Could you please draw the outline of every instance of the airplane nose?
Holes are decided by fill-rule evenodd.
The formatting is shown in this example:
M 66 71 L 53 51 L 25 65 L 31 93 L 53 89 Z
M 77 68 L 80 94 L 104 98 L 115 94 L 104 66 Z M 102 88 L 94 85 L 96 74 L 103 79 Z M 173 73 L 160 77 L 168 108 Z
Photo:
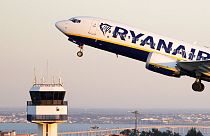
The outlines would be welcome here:
M 55 25 L 57 28 L 57 29 L 62 30 L 62 29 L 64 26 L 63 25 L 63 21 L 58 21 L 60 22 L 56 22 Z
M 67 31 L 68 23 L 67 21 L 60 21 L 55 23 L 56 28 L 60 30 L 61 32 L 65 33 Z

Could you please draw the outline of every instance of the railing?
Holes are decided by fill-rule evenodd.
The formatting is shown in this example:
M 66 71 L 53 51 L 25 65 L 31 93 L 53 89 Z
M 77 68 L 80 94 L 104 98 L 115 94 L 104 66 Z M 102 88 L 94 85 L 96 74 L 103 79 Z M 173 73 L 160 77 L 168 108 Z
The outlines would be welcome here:
M 63 87 L 63 85 L 59 83 L 60 84 L 35 84 L 32 86 L 37 87 L 35 86 L 40 87 Z
M 64 121 L 68 119 L 68 115 L 27 115 L 27 120 L 30 121 Z
M 41 100 L 39 101 L 34 101 L 36 102 L 28 101 L 27 102 L 27 106 L 31 106 L 42 105 L 68 105 L 68 101 L 58 100 Z
M 193 127 L 202 132 L 205 136 L 207 135 L 209 136 L 210 134 L 210 126 L 194 126 L 188 125 L 190 126 L 182 125 L 160 125 L 155 126 L 146 126 L 138 127 L 137 129 L 140 131 L 148 131 L 154 128 L 161 130 L 161 129 L 165 129 L 169 130 L 173 132 L 176 132 L 182 135 L 185 135 L 189 129 L 190 130 Z M 115 128 L 117 129 L 113 129 L 99 130 L 100 129 L 86 131 L 70 132 L 60 132 L 59 131 L 58 136 L 102 136 L 115 134 L 115 135 L 119 134 L 124 130 L 130 129 L 131 130 L 135 128 Z

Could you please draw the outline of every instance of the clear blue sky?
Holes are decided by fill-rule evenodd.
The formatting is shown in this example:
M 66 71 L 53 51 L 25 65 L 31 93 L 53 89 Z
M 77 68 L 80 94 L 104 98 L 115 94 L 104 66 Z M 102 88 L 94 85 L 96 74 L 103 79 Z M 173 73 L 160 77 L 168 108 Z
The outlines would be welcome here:
M 56 29 L 54 25 L 56 21 L 67 19 L 76 16 L 94 16 L 113 20 L 127 24 L 166 36 L 192 43 L 196 41 L 202 45 L 210 45 L 210 2 L 207 0 L 196 1 L 188 0 L 178 0 L 174 1 L 164 0 L 133 0 L 129 1 L 115 0 L 64 0 L 60 1 L 44 0 L 1 0 L 0 4 L 0 86 L 1 95 L 0 96 L 0 107 L 26 107 L 26 101 L 30 99 L 28 91 L 32 85 L 33 79 L 33 69 L 35 64 L 37 71 L 37 75 L 40 79 L 42 75 L 46 75 L 46 62 L 48 59 L 49 67 L 49 75 L 53 75 L 57 77 L 61 75 L 63 79 L 65 89 L 68 90 L 66 98 L 70 103 L 70 107 L 95 108 L 210 108 L 210 83 L 204 81 L 206 88 L 203 93 L 196 93 L 191 90 L 191 85 L 195 80 L 186 76 L 179 79 L 172 78 L 151 72 L 145 69 L 145 63 L 120 56 L 117 60 L 116 55 L 99 50 L 86 46 L 84 50 L 84 57 L 80 58 L 76 57 L 76 52 L 79 50 L 76 45 L 70 43 L 62 33 Z

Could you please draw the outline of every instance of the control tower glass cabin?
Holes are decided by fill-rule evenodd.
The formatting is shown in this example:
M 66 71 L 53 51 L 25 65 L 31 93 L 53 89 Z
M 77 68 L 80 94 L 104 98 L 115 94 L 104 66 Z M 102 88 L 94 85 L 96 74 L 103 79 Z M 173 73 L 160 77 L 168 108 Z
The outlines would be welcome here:
M 66 122 L 68 118 L 68 102 L 63 100 L 66 92 L 66 90 L 64 89 L 62 84 L 34 84 L 30 90 L 30 93 L 31 101 L 27 101 L 27 119 L 29 122 L 36 123 L 59 123 Z

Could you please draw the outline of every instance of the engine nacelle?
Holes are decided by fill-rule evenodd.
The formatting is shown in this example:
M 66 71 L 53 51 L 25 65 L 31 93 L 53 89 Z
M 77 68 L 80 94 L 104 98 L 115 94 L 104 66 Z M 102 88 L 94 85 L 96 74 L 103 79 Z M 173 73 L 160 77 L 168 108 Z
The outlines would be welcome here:
M 146 67 L 147 69 L 152 71 L 155 72 L 169 76 L 178 77 L 180 77 L 181 76 L 180 71 L 177 66 L 177 59 L 161 54 L 155 53 L 150 52 L 152 53 L 149 53 L 146 63 Z

